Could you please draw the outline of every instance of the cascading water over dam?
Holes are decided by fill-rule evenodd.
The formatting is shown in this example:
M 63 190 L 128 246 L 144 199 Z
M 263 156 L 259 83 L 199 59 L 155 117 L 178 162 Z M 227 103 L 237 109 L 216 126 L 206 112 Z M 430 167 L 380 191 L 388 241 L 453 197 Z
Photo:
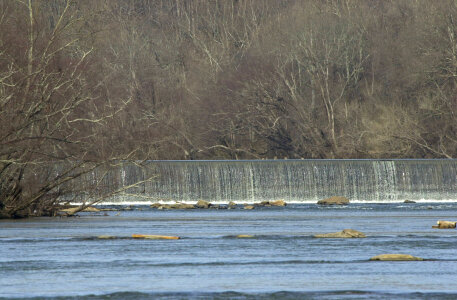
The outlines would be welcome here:
M 439 160 L 249 160 L 227 161 L 150 161 L 148 171 L 143 170 L 137 166 L 127 163 L 119 170 L 112 173 L 107 184 L 117 185 L 130 184 L 142 180 L 152 173 L 158 174 L 156 178 L 148 182 L 143 183 L 129 191 L 130 196 L 121 196 L 115 199 L 110 199 L 110 202 L 132 202 L 177 201 L 195 201 L 200 199 L 216 202 L 226 203 L 230 201 L 243 202 L 255 202 L 266 200 L 283 199 L 288 202 L 310 202 L 336 195 L 348 197 L 351 201 L 370 202 L 393 202 L 406 200 L 453 201 L 457 200 L 457 160 Z

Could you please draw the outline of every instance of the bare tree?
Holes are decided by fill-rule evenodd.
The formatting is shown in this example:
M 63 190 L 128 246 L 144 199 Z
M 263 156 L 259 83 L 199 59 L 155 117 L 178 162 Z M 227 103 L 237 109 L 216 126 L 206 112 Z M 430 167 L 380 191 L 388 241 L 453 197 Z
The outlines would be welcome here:
M 87 41 L 85 29 L 84 18 L 78 15 L 76 4 L 69 0 L 65 2 L 51 29 L 47 25 L 45 15 L 37 13 L 43 3 L 28 0 L 2 4 L 7 12 L 12 12 L 25 18 L 20 23 L 20 42 L 26 46 L 19 50 L 8 41 L 8 34 L 1 35 L 0 63 L 2 72 L 0 82 L 0 188 L 2 192 L 0 198 L 0 206 L 1 214 L 8 217 L 48 214 L 53 214 L 63 193 L 70 195 L 75 191 L 65 191 L 65 186 L 103 166 L 117 164 L 121 161 L 134 158 L 135 148 L 125 152 L 102 153 L 98 147 L 98 141 L 108 129 L 108 125 L 129 105 L 132 99 L 131 93 L 124 98 L 116 98 L 106 97 L 102 91 L 106 84 L 102 78 L 92 83 L 94 68 L 91 56 L 95 50 Z M 1 26 L 4 33 L 10 32 L 11 21 L 7 15 L 3 15 Z M 99 190 L 98 197 L 120 191 L 116 190 Z M 82 188 L 92 189 L 90 185 Z M 20 60 L 23 55 L 26 59 Z

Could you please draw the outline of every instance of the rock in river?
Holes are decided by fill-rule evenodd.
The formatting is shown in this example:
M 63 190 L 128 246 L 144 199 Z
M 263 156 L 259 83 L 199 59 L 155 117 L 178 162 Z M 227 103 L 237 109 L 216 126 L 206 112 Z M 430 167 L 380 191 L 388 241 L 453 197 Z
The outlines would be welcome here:
M 364 238 L 367 236 L 364 234 L 356 230 L 350 229 L 344 229 L 343 231 L 339 232 L 323 234 L 314 235 L 315 238 Z
M 349 204 L 349 199 L 345 197 L 339 196 L 334 196 L 329 198 L 321 200 L 318 201 L 317 204 L 322 205 L 344 205 Z
M 170 208 L 173 209 L 194 209 L 195 207 L 194 205 L 185 203 L 177 203 L 170 205 Z
M 285 206 L 287 205 L 285 201 L 283 200 L 278 200 L 274 201 L 270 201 L 270 205 L 273 206 Z
M 416 257 L 411 255 L 405 254 L 380 254 L 382 255 L 375 256 L 371 258 L 370 259 L 370 260 L 385 261 L 422 261 L 423 259 L 424 258 Z
M 158 208 L 162 206 L 163 206 L 163 204 L 156 202 L 157 203 L 153 203 L 149 206 L 152 208 Z
M 228 207 L 231 208 L 236 208 L 237 206 L 237 204 L 235 202 L 231 201 L 228 203 Z
M 101 235 L 96 237 L 99 239 L 116 239 L 116 236 L 108 235 Z
M 444 221 L 440 220 L 438 222 L 437 220 L 437 225 L 433 226 L 432 227 L 432 228 L 443 229 L 451 229 L 456 228 L 456 224 L 457 222 L 448 221 Z
M 137 239 L 159 239 L 174 240 L 181 239 L 177 236 L 173 236 L 155 235 L 150 235 L 136 234 L 132 234 L 132 238 Z
M 285 201 L 283 200 L 278 200 L 274 201 L 263 201 L 259 203 L 255 203 L 254 205 L 258 207 L 262 207 L 277 206 L 285 206 L 287 205 Z
M 195 206 L 198 208 L 201 208 L 206 209 L 210 207 L 211 205 L 211 203 L 207 201 L 203 200 L 199 200 L 196 204 Z

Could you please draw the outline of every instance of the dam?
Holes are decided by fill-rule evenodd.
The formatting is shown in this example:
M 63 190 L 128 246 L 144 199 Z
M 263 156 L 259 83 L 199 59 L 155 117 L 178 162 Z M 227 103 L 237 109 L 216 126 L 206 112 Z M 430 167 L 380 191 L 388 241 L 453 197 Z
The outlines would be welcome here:
M 283 199 L 287 202 L 300 203 L 312 203 L 320 199 L 337 195 L 346 197 L 355 202 L 377 202 L 381 203 L 400 202 L 405 200 L 424 201 L 455 201 L 457 197 L 457 160 L 447 159 L 367 160 L 362 159 L 344 160 L 218 160 L 196 161 L 146 161 L 147 168 L 143 168 L 131 163 L 124 163 L 121 167 L 111 171 L 103 183 L 111 187 L 129 185 L 154 175 L 153 179 L 128 190 L 129 192 L 106 201 L 115 203 L 138 202 L 145 204 L 158 201 L 178 201 L 187 202 L 201 199 L 216 203 L 241 202 L 257 202 L 267 200 Z

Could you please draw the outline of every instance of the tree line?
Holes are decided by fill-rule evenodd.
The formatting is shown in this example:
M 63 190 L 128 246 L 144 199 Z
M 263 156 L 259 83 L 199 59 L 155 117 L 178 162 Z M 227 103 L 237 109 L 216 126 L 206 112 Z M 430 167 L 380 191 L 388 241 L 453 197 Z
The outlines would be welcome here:
M 102 167 L 108 169 L 124 160 L 141 161 L 151 159 L 385 158 L 457 158 L 457 41 L 457 5 L 455 1 L 402 0 L 366 1 L 332 0 L 323 1 L 287 0 L 81 0 L 18 0 L 0 2 L 0 212 L 8 216 L 52 213 L 65 184 Z M 100 172 L 100 177 L 92 180 L 94 193 L 103 198 L 103 189 L 99 186 L 105 173 Z M 61 167 L 57 173 L 44 166 L 58 162 Z

